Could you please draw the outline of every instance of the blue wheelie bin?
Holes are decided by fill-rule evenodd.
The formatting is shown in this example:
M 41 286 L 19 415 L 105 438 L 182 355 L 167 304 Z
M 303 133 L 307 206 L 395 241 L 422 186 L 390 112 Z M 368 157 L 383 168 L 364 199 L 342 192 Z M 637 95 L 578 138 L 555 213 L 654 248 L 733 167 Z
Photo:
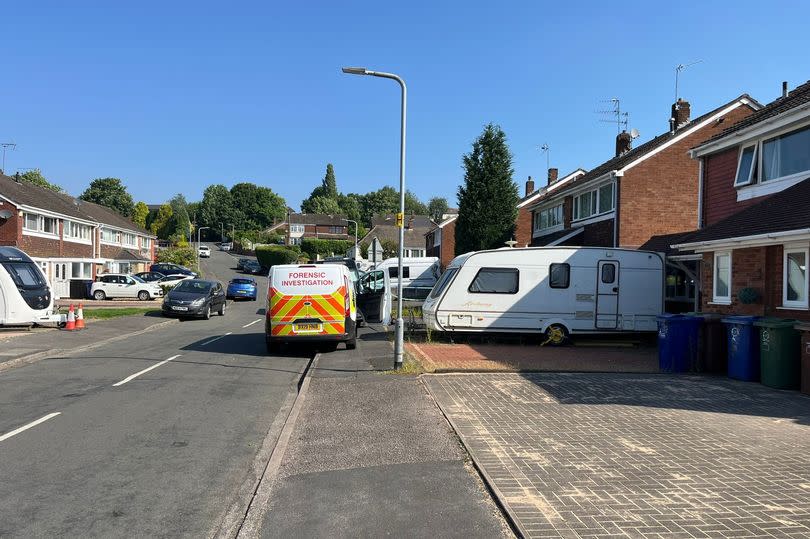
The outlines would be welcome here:
M 760 381 L 760 354 L 758 332 L 754 324 L 761 317 L 753 316 L 729 316 L 722 319 L 727 328 L 728 348 L 728 376 L 735 379 L 746 381 Z
M 661 372 L 682 373 L 697 370 L 699 344 L 699 329 L 702 323 L 701 318 L 680 315 L 665 314 L 657 316 L 659 330 L 658 331 L 659 369 Z

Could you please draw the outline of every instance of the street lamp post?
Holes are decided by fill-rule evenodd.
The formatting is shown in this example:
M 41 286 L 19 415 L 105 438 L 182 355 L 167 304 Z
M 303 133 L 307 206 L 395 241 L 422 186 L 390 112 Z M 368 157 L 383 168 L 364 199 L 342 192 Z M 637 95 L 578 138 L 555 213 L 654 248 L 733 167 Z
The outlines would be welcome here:
M 397 316 L 395 324 L 395 369 L 402 368 L 403 360 L 404 336 L 404 325 L 402 315 L 402 285 L 403 263 L 404 235 L 405 189 L 405 162 L 406 140 L 406 116 L 407 90 L 404 80 L 396 74 L 372 71 L 362 67 L 345 67 L 341 70 L 347 74 L 373 76 L 395 80 L 401 86 L 401 129 L 400 152 L 400 196 L 399 215 L 397 221 L 399 228 L 398 263 L 397 306 Z
M 348 219 L 341 219 L 344 221 L 355 224 L 355 238 L 353 254 L 353 259 L 357 259 L 357 254 L 358 232 L 358 225 L 357 221 L 352 220 Z
M 209 229 L 212 227 L 201 227 L 197 229 L 197 258 L 198 266 L 197 264 L 198 273 L 201 273 L 200 262 L 200 245 L 201 231 L 205 229 Z

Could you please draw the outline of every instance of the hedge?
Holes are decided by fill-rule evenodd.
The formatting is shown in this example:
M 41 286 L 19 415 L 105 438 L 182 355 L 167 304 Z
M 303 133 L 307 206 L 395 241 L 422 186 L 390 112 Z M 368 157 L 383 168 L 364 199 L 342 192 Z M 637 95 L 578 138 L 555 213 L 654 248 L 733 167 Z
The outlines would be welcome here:
M 256 256 L 259 263 L 263 266 L 269 268 L 275 265 L 284 264 L 297 264 L 300 254 L 296 250 L 281 246 L 266 245 L 256 246 Z
M 354 245 L 354 241 L 343 240 L 307 238 L 303 238 L 301 242 L 301 250 L 309 255 L 312 259 L 316 259 L 318 255 L 322 256 L 337 255 L 344 256 L 347 251 Z
M 157 262 L 172 263 L 187 267 L 192 269 L 196 267 L 197 257 L 195 250 L 189 247 L 174 247 L 157 251 Z

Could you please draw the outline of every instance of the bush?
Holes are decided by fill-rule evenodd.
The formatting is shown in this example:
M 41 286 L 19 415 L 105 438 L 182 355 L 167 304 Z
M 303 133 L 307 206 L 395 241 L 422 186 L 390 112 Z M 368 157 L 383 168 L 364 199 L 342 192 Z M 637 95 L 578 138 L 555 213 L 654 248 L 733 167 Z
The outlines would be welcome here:
M 297 264 L 299 259 L 299 254 L 296 250 L 281 246 L 265 245 L 256 247 L 256 256 L 259 263 L 263 266 L 269 268 L 275 265 L 284 264 Z
M 343 240 L 304 238 L 301 243 L 301 250 L 309 255 L 313 260 L 320 256 L 338 255 L 342 256 L 354 245 L 354 241 Z
M 276 245 L 284 243 L 284 236 L 281 235 L 274 232 L 260 231 L 237 231 L 234 240 L 240 243 L 244 243 L 246 240 L 254 244 L 265 244 Z
M 157 251 L 157 262 L 172 263 L 191 268 L 196 268 L 197 256 L 195 250 L 189 247 L 173 247 Z

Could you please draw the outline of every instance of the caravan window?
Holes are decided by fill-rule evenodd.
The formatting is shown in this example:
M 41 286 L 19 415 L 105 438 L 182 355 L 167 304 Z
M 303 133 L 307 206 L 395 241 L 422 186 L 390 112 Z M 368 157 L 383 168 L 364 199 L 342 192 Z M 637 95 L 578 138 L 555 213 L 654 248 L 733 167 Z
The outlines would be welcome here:
M 551 288 L 555 288 L 564 289 L 569 287 L 570 277 L 570 265 L 567 263 L 552 263 L 549 268 L 549 284 Z
M 476 293 L 515 294 L 518 290 L 518 279 L 519 273 L 517 269 L 507 268 L 481 268 L 476 276 L 468 288 L 469 292 Z
M 615 282 L 615 265 L 608 263 L 602 266 L 601 273 L 601 277 L 602 283 L 610 284 Z
M 32 263 L 3 263 L 3 266 L 7 271 L 17 286 L 26 289 L 39 288 L 45 285 L 42 275 L 37 267 Z
M 447 286 L 452 280 L 454 275 L 457 273 L 458 269 L 457 268 L 453 268 L 447 270 L 440 278 L 434 287 L 430 295 L 431 298 L 435 298 L 442 294 L 442 293 Z
M 388 268 L 389 272 L 389 278 L 398 278 L 398 266 L 392 266 Z M 407 279 L 409 278 L 409 266 L 403 266 L 403 277 Z

